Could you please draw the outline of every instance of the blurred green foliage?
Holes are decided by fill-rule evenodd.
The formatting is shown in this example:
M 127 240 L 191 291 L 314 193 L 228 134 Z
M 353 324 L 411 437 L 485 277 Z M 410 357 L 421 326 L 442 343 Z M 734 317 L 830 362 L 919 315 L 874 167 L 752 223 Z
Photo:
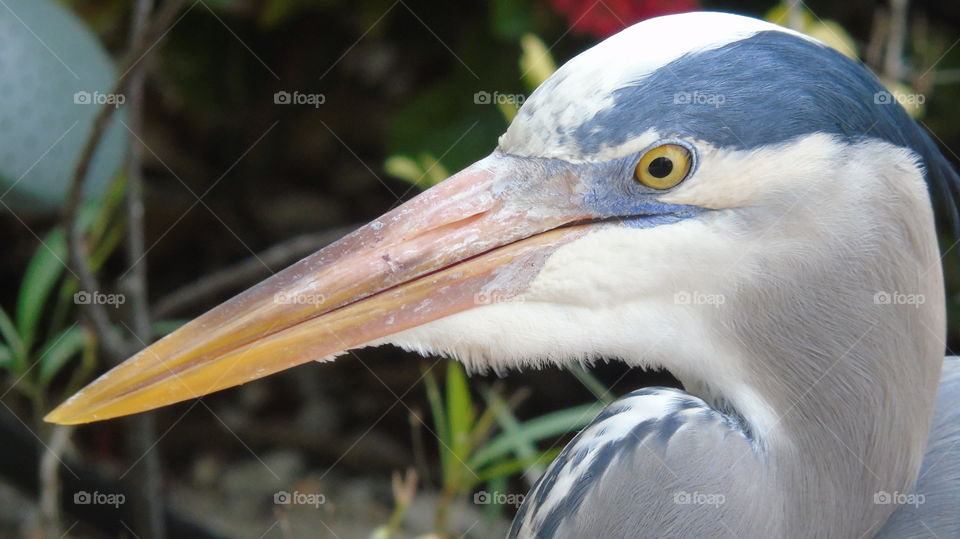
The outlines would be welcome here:
M 546 450 L 539 449 L 537 444 L 578 430 L 586 426 L 602 409 L 605 403 L 599 402 L 569 407 L 523 421 L 519 420 L 511 411 L 516 403 L 506 399 L 496 389 L 486 388 L 483 392 L 484 404 L 481 409 L 473 400 L 463 367 L 457 361 L 449 360 L 446 365 L 445 396 L 432 372 L 428 370 L 423 374 L 439 447 L 441 474 L 441 500 L 437 508 L 434 533 L 446 536 L 446 518 L 452 502 L 483 484 L 489 492 L 508 493 L 507 479 L 526 470 L 534 477 L 539 477 L 561 449 L 555 444 Z M 500 514 L 499 500 L 513 498 L 496 496 L 486 501 L 492 517 Z M 600 384 L 586 372 L 581 372 L 595 384 Z
M 0 357 L 5 359 L 0 364 L 15 380 L 13 387 L 31 398 L 38 414 L 43 412 L 47 388 L 55 376 L 75 357 L 82 356 L 83 360 L 79 366 L 71 371 L 65 394 L 76 390 L 92 373 L 96 364 L 97 343 L 92 334 L 73 317 L 79 290 L 78 280 L 67 272 L 68 249 L 63 229 L 55 226 L 41 242 L 27 267 L 20 285 L 15 314 L 13 319 L 0 307 Z M 95 271 L 100 269 L 123 237 L 122 213 L 118 211 L 126 187 L 122 177 L 118 177 L 104 196 L 92 199 L 83 205 L 79 218 L 81 228 L 88 234 L 91 268 Z

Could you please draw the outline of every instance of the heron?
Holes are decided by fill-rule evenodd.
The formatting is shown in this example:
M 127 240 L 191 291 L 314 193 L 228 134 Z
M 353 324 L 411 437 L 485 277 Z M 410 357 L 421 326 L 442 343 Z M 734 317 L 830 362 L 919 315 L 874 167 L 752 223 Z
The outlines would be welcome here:
M 46 420 L 71 425 L 126 415 L 221 390 L 314 360 L 326 361 L 355 348 L 391 344 L 423 354 L 452 356 L 473 369 L 498 371 L 610 359 L 638 368 L 668 369 L 685 388 L 642 388 L 612 403 L 565 447 L 522 503 L 509 534 L 516 537 L 960 537 L 960 358 L 945 358 L 945 295 L 933 202 L 956 213 L 960 179 L 929 137 L 865 67 L 810 37 L 760 20 L 732 14 L 700 12 L 644 20 L 592 47 L 563 65 L 526 100 L 491 154 L 348 235 L 192 321 L 106 373 L 51 412 Z

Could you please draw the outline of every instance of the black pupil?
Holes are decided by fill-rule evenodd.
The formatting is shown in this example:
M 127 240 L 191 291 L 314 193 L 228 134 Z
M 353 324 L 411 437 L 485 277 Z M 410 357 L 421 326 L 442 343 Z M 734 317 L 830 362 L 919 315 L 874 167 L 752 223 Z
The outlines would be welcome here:
M 657 178 L 663 178 L 669 175 L 673 169 L 673 163 L 668 157 L 658 157 L 648 164 L 648 172 L 653 176 Z

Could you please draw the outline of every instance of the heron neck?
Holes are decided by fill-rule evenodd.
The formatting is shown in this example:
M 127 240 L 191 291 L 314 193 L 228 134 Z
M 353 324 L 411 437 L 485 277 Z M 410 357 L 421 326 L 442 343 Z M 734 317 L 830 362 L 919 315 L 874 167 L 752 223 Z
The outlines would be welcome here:
M 878 214 L 855 227 L 845 220 L 786 223 L 803 247 L 784 241 L 753 256 L 752 264 L 765 270 L 749 275 L 749 285 L 736 283 L 716 321 L 722 345 L 737 373 L 735 377 L 712 374 L 706 380 L 722 380 L 703 387 L 715 404 L 731 403 L 752 431 L 771 471 L 770 478 L 786 496 L 786 505 L 799 526 L 810 527 L 811 519 L 834 523 L 843 529 L 832 528 L 822 536 L 859 536 L 868 525 L 881 525 L 895 507 L 874 502 L 885 493 L 908 493 L 913 486 L 925 452 L 943 360 L 945 326 L 944 297 L 940 261 L 928 202 L 923 206 L 900 208 L 904 213 Z

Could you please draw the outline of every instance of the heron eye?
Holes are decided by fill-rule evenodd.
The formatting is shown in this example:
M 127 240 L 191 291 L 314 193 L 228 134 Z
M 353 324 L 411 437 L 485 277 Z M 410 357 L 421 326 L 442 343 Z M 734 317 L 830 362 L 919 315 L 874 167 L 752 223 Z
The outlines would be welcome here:
M 665 144 L 651 149 L 642 156 L 635 170 L 635 178 L 644 185 L 651 188 L 661 190 L 672 188 L 681 182 L 689 174 L 691 163 L 691 156 L 689 150 L 680 144 Z

